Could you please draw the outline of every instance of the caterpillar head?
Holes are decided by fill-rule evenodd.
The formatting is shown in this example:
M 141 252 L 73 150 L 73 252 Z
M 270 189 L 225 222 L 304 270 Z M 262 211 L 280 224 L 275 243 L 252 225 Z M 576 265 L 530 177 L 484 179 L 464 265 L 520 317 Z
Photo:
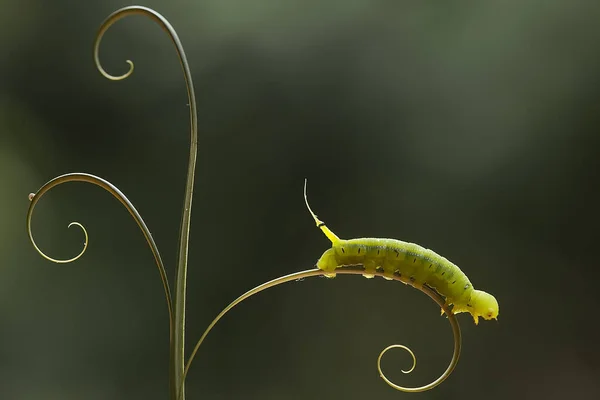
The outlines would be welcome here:
M 476 326 L 478 323 L 478 317 L 482 316 L 481 317 L 486 320 L 497 319 L 499 312 L 499 306 L 497 301 L 494 296 L 490 294 L 483 291 L 478 290 L 474 290 L 469 302 L 470 309 L 469 310 L 474 319 Z

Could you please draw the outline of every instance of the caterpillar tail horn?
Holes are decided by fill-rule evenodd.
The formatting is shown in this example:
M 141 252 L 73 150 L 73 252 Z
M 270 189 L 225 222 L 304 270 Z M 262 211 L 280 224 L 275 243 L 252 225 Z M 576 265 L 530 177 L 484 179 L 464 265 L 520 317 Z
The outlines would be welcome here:
M 307 208 L 313 218 L 315 222 L 317 227 L 320 228 L 327 238 L 334 244 L 340 241 L 337 235 L 334 234 L 325 224 L 325 223 L 318 219 L 316 215 L 312 210 L 308 202 L 307 197 L 307 179 L 305 179 L 304 188 L 304 197 Z

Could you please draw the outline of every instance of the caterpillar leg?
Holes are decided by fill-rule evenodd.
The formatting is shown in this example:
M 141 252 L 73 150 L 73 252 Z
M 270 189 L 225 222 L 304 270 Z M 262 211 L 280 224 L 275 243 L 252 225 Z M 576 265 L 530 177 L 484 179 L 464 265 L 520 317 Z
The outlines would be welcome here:
M 324 276 L 328 278 L 334 278 L 336 275 L 334 271 L 338 266 L 337 261 L 335 257 L 335 249 L 331 248 L 324 252 L 324 253 L 321 257 L 317 262 L 316 267 L 324 271 Z
M 376 271 L 376 263 L 369 261 L 365 261 L 363 265 L 364 265 L 365 272 L 363 273 L 363 277 L 370 279 L 374 278 L 374 274 Z

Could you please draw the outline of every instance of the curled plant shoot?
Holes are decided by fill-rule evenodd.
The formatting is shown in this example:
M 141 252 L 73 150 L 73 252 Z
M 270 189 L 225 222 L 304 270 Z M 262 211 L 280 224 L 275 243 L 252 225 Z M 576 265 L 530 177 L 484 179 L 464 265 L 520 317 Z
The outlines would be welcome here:
M 335 235 L 310 211 L 318 226 L 332 242 L 334 247 L 324 254 L 317 264 L 317 268 L 286 275 L 269 281 L 250 290 L 239 297 L 230 304 L 212 321 L 198 341 L 186 363 L 184 365 L 185 335 L 186 284 L 190 223 L 197 148 L 197 109 L 193 83 L 187 59 L 182 45 L 175 30 L 163 16 L 151 9 L 139 6 L 133 6 L 120 9 L 109 15 L 101 25 L 96 36 L 93 48 L 93 56 L 96 67 L 105 78 L 116 82 L 127 78 L 134 72 L 133 61 L 127 60 L 130 69 L 124 74 L 116 76 L 106 72 L 100 63 L 99 50 L 101 40 L 108 29 L 116 22 L 124 17 L 136 14 L 148 17 L 159 25 L 169 36 L 174 45 L 182 68 L 187 90 L 190 109 L 190 150 L 179 240 L 178 257 L 175 290 L 171 292 L 164 265 L 157 246 L 146 224 L 134 206 L 120 190 L 111 183 L 99 177 L 84 173 L 71 173 L 59 176 L 46 183 L 35 193 L 29 195 L 30 203 L 26 220 L 28 233 L 33 246 L 42 257 L 56 263 L 70 263 L 82 257 L 89 243 L 88 232 L 79 222 L 72 222 L 68 227 L 75 226 L 81 229 L 85 238 L 83 248 L 76 256 L 66 259 L 52 258 L 42 251 L 33 238 L 31 223 L 34 208 L 43 195 L 56 186 L 69 182 L 86 182 L 101 187 L 122 203 L 140 228 L 154 256 L 164 290 L 169 318 L 170 346 L 169 370 L 170 392 L 170 400 L 185 400 L 185 390 L 184 383 L 197 352 L 209 333 L 223 316 L 244 300 L 267 289 L 287 282 L 300 281 L 308 277 L 323 276 L 332 277 L 336 274 L 351 275 L 379 276 L 391 280 L 399 281 L 412 286 L 426 294 L 438 304 L 447 316 L 452 329 L 454 341 L 454 350 L 452 358 L 447 368 L 440 377 L 428 384 L 418 387 L 405 387 L 397 385 L 389 380 L 384 373 L 381 366 L 382 357 L 389 350 L 399 348 L 408 352 L 412 358 L 412 367 L 401 372 L 410 373 L 416 367 L 416 357 L 408 347 L 401 345 L 392 345 L 385 348 L 377 359 L 377 368 L 382 379 L 393 388 L 405 392 L 421 392 L 434 388 L 447 379 L 454 369 L 459 359 L 461 347 L 461 332 L 456 316 L 457 308 L 451 309 L 448 300 L 428 284 L 416 283 L 414 277 L 365 264 L 360 268 L 355 265 L 343 265 L 323 264 L 324 260 L 331 260 L 331 251 L 353 242 L 340 239 Z M 491 313 L 480 316 L 493 318 Z M 497 316 L 497 308 L 493 317 Z
M 447 368 L 440 377 L 428 384 L 418 387 L 406 387 L 400 386 L 392 382 L 383 372 L 381 365 L 382 358 L 385 353 L 394 348 L 400 348 L 405 350 L 411 355 L 413 363 L 409 370 L 402 370 L 403 373 L 409 373 L 413 371 L 416 365 L 416 358 L 411 349 L 403 345 L 390 345 L 380 352 L 377 361 L 377 369 L 382 379 L 390 386 L 400 391 L 407 392 L 422 392 L 432 389 L 440 384 L 448 378 L 453 371 L 459 360 L 461 348 L 461 333 L 459 324 L 455 314 L 451 311 L 445 303 L 445 299 L 434 290 L 426 286 L 416 288 L 426 294 L 438 304 L 447 315 L 452 329 L 454 342 L 454 349 L 452 358 Z M 210 332 L 223 316 L 236 306 L 245 300 L 265 290 L 282 284 L 288 282 L 300 281 L 308 277 L 325 276 L 324 270 L 316 269 L 303 271 L 294 273 L 271 280 L 250 290 L 239 297 L 222 310 L 206 329 L 194 348 L 186 365 L 184 377 L 188 374 L 192 362 L 200 347 Z M 342 268 L 335 271 L 339 274 L 358 275 L 363 275 L 365 271 L 361 268 Z M 413 285 L 409 279 L 398 276 L 394 276 L 390 279 Z M 374 272 L 375 276 L 385 277 L 384 272 Z
M 169 321 L 170 342 L 171 348 L 173 343 L 173 337 L 174 321 L 171 292 L 164 265 L 157 246 L 145 222 L 135 207 L 123 193 L 115 186 L 111 183 L 99 177 L 90 174 L 82 173 L 69 173 L 55 178 L 46 183 L 35 193 L 31 193 L 29 196 L 30 203 L 26 218 L 27 230 L 30 239 L 35 249 L 41 256 L 50 261 L 57 263 L 69 263 L 79 259 L 86 251 L 89 241 L 88 233 L 84 226 L 77 222 L 71 222 L 67 227 L 77 226 L 83 231 L 85 238 L 83 247 L 79 254 L 69 259 L 56 259 L 49 256 L 40 249 L 34 240 L 31 225 L 33 212 L 38 201 L 50 190 L 55 187 L 68 182 L 87 182 L 98 186 L 104 189 L 123 204 L 140 228 L 147 242 L 150 247 L 156 262 L 164 289 L 167 306 Z

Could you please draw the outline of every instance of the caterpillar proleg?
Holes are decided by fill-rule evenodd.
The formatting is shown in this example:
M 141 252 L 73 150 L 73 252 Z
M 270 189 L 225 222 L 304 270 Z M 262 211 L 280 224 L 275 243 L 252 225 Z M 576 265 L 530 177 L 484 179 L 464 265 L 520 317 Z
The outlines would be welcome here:
M 308 203 L 306 191 L 307 182 L 305 179 L 304 192 L 304 197 L 306 205 L 317 226 L 332 243 L 332 247 L 324 252 L 315 265 L 326 273 L 324 275 L 330 278 L 336 277 L 335 270 L 341 267 L 357 265 L 362 265 L 365 271 L 364 276 L 371 279 L 375 271 L 383 271 L 386 276 L 397 275 L 409 278 L 412 285 L 417 287 L 425 285 L 435 290 L 446 299 L 446 305 L 453 306 L 452 313 L 469 312 L 477 325 L 480 317 L 486 320 L 497 319 L 499 312 L 498 302 L 493 295 L 474 288 L 466 275 L 453 263 L 431 250 L 416 244 L 393 239 L 361 238 L 347 240 L 341 239 L 330 230 L 315 214 Z

